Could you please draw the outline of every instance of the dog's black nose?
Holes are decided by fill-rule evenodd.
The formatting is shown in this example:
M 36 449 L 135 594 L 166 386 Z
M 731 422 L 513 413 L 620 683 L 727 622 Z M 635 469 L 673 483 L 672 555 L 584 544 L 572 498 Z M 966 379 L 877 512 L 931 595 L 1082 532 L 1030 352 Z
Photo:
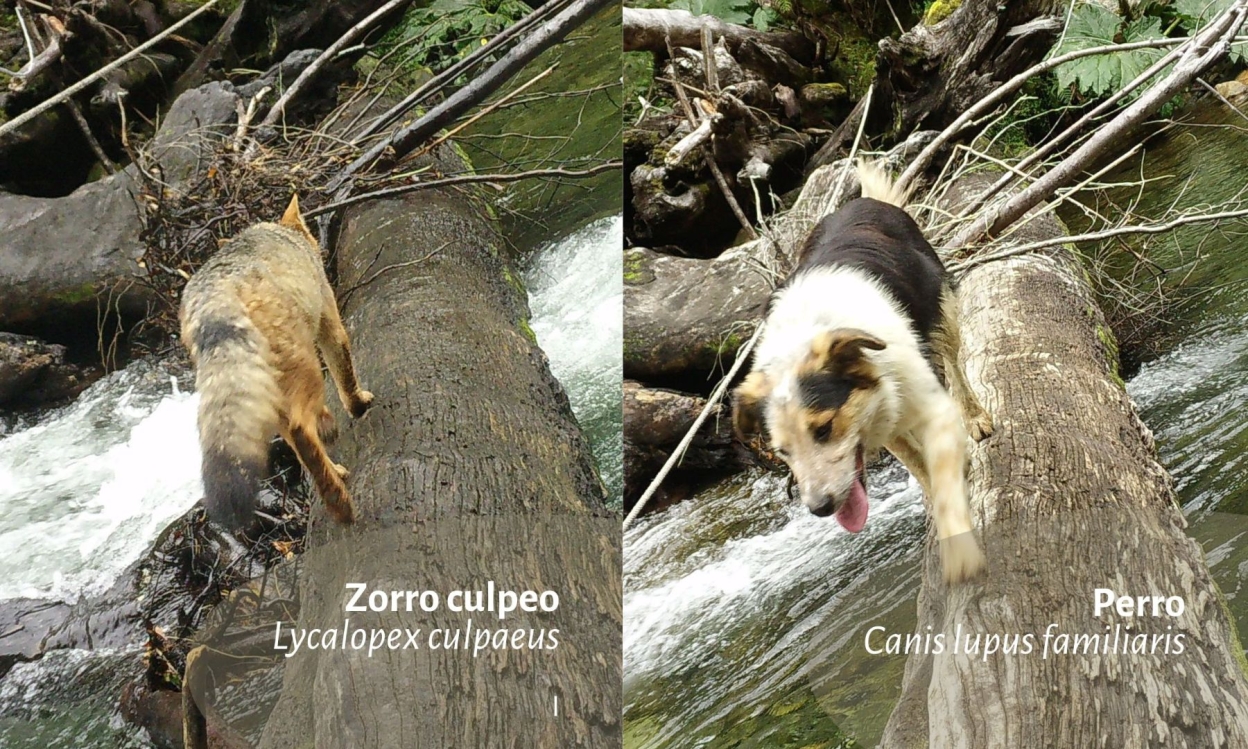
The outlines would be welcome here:
M 814 504 L 807 502 L 807 506 L 811 513 L 819 517 L 827 517 L 832 515 L 835 511 L 835 503 L 829 498 L 824 498 L 820 503 Z

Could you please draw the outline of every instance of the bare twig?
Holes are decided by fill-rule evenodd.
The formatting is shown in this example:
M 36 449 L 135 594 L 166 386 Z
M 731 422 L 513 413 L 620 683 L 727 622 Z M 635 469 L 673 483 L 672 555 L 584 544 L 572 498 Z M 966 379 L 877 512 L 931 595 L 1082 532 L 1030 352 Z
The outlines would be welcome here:
M 15 13 L 24 38 L 28 54 L 28 61 L 33 62 L 36 56 L 36 50 L 28 26 L 23 3 L 19 0 L 15 5 Z
M 454 127 L 420 149 L 421 153 L 429 152 L 467 127 L 496 110 L 553 72 L 558 65 L 557 62 L 498 100 L 483 108 L 473 116 Z
M 684 454 L 696 434 L 711 412 L 723 397 L 730 385 L 756 345 L 764 329 L 763 325 L 759 324 L 750 340 L 739 349 L 732 367 L 719 383 L 690 428 L 628 514 L 623 523 L 625 530 L 641 512 L 671 470 Z
M 898 180 L 897 185 L 902 189 L 908 189 L 941 149 L 945 147 L 959 132 L 977 118 L 989 112 L 1008 96 L 1023 86 L 1030 78 L 1076 59 L 1092 55 L 1114 53 L 1132 50 L 1185 44 L 1193 38 L 1155 39 L 1123 44 L 1107 45 L 1074 51 L 1039 63 L 1013 77 L 964 112 L 915 158 Z
M 1082 146 L 1031 185 L 1019 192 L 1003 206 L 983 211 L 954 237 L 951 246 L 958 248 L 965 247 L 985 237 L 994 237 L 1061 186 L 1068 184 L 1091 160 L 1102 154 L 1190 83 L 1210 64 L 1225 55 L 1232 40 L 1248 14 L 1248 0 L 1237 0 L 1195 37 L 1189 51 L 1177 61 L 1171 73 L 1089 138 Z
M 88 122 L 76 103 L 71 99 L 64 102 L 74 120 L 97 159 L 109 174 L 114 174 L 118 171 L 118 167 L 108 156 L 92 132 Z
M 8 135 L 23 125 L 68 99 L 127 62 L 139 56 L 144 52 L 216 5 L 221 0 L 207 0 L 205 3 L 179 21 L 137 47 L 36 106 L 0 126 L 0 136 Z
M 238 118 L 238 123 L 233 140 L 233 147 L 235 151 L 241 150 L 243 141 L 245 137 L 249 126 L 255 115 L 259 104 L 273 88 L 266 86 L 254 95 L 245 106 L 241 98 L 236 101 L 236 111 Z
M 380 19 L 401 7 L 410 4 L 411 0 L 391 0 L 359 22 L 328 47 L 308 66 L 300 74 L 275 103 L 261 123 L 260 127 L 271 127 L 283 114 L 287 105 L 325 64 L 351 43 L 355 38 L 368 29 Z
M 1138 225 L 1125 225 L 1098 231 L 1043 240 L 1010 247 L 997 252 L 973 256 L 964 261 L 950 264 L 949 271 L 957 273 L 964 272 L 972 267 L 986 263 L 1029 253 L 1059 245 L 1101 241 L 1115 237 L 1136 234 L 1155 234 L 1167 232 L 1183 226 L 1192 224 L 1248 217 L 1248 208 L 1243 209 L 1186 215 L 1162 223 Z
M 395 196 L 419 190 L 455 185 L 477 183 L 502 183 L 544 177 L 585 178 L 595 176 L 622 167 L 622 161 L 611 161 L 583 170 L 572 170 L 561 168 L 540 169 L 508 174 L 462 175 L 412 184 L 365 193 L 323 205 L 304 214 L 305 218 L 310 218 L 365 201 Z

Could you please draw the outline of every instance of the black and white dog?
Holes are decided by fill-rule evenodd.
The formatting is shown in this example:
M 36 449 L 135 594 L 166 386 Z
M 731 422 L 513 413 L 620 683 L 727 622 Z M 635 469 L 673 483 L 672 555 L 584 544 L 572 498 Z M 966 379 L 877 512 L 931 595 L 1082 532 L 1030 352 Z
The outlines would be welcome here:
M 734 392 L 734 423 L 741 436 L 765 427 L 772 447 L 789 465 L 805 505 L 817 516 L 834 515 L 850 533 L 862 530 L 868 515 L 864 460 L 885 447 L 905 465 L 927 494 L 941 549 L 945 580 L 953 583 L 973 578 L 983 570 L 984 558 L 972 533 L 965 475 L 967 434 L 979 441 L 991 433 L 993 423 L 969 387 L 959 362 L 958 299 L 943 265 L 913 219 L 903 210 L 906 198 L 876 164 L 858 164 L 862 195 L 820 221 L 803 245 L 796 270 L 773 295 L 750 374 Z M 949 390 L 941 385 L 942 370 Z

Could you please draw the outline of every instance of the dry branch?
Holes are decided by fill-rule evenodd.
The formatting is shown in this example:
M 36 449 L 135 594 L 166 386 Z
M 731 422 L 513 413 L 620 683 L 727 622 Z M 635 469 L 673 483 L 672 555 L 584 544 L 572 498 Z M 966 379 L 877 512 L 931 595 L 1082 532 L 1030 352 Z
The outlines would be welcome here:
M 283 114 L 286 106 L 313 76 L 329 61 L 333 59 L 356 38 L 382 18 L 406 5 L 410 4 L 412 0 L 391 0 L 351 28 L 325 50 L 306 68 L 302 72 L 275 103 L 259 126 L 268 127 L 274 125 Z
M 197 17 L 215 6 L 220 0 L 209 0 L 182 19 L 137 47 L 36 106 L 0 126 L 0 137 L 10 134 L 23 125 L 81 91 L 127 62 L 139 56 L 144 52 L 165 39 Z
M 696 16 L 684 10 L 650 9 L 624 7 L 623 12 L 623 48 L 625 52 L 635 51 L 666 52 L 669 41 L 672 46 L 696 48 L 701 47 L 704 30 L 708 30 L 718 39 L 723 38 L 733 53 L 746 41 L 754 41 L 780 49 L 796 60 L 807 64 L 813 62 L 815 53 L 814 45 L 798 33 L 764 32 L 725 22 L 711 15 Z
M 357 145 L 387 127 L 412 108 L 475 67 L 509 43 L 517 36 L 530 29 L 536 24 L 553 16 L 567 7 L 571 0 L 557 0 L 546 4 L 518 21 L 494 37 L 486 44 L 436 75 L 382 114 L 375 118 L 351 139 L 352 144 Z
M 596 13 L 611 4 L 612 0 L 575 0 L 568 8 L 544 23 L 526 36 L 504 56 L 479 76 L 416 121 L 370 149 L 350 164 L 331 184 L 331 190 L 335 190 L 361 170 L 368 167 L 384 168 L 409 154 L 435 133 L 448 125 L 496 91 L 518 71 L 547 49 L 554 45 Z
M 1019 192 L 1003 206 L 982 211 L 972 223 L 959 232 L 951 243 L 953 247 L 965 247 L 983 238 L 996 236 L 1056 190 L 1070 183 L 1077 173 L 1098 157 L 1108 152 L 1134 128 L 1187 86 L 1210 65 L 1225 55 L 1248 14 L 1248 0 L 1238 0 L 1193 38 L 1192 44 L 1167 77 L 1146 91 L 1143 95 L 1090 137 L 1082 146 L 1030 186 Z

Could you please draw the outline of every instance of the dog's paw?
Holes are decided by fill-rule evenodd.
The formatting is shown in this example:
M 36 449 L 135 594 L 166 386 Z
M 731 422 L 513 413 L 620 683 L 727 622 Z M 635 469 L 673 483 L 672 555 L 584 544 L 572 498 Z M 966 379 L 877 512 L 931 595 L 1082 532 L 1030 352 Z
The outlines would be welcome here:
M 348 469 L 344 466 L 340 464 L 334 463 L 333 468 L 339 477 L 345 480 L 350 474 Z
M 969 436 L 976 442 L 980 442 L 993 434 L 994 430 L 994 423 L 990 414 L 983 410 L 979 410 L 978 414 L 968 420 L 967 429 Z
M 323 407 L 318 419 L 317 426 L 319 436 L 322 441 L 328 443 L 335 441 L 338 435 L 338 428 L 335 418 L 327 407 Z
M 364 415 L 374 400 L 373 394 L 368 391 L 360 390 L 353 397 L 350 410 L 353 418 L 358 418 Z
M 986 567 L 986 560 L 972 533 L 968 532 L 944 539 L 940 542 L 944 581 L 950 585 L 957 585 L 974 579 L 982 575 Z

